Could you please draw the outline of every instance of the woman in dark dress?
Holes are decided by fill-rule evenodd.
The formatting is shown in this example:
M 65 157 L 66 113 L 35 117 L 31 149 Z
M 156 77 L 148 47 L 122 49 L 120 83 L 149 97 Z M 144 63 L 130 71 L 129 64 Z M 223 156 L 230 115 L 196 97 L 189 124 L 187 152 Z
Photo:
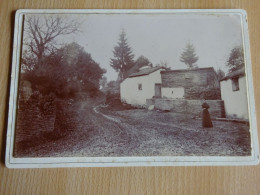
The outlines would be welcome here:
M 202 115 L 202 126 L 205 127 L 213 127 L 213 126 L 210 115 L 208 110 L 209 108 L 209 106 L 205 101 L 202 105 L 203 110 Z

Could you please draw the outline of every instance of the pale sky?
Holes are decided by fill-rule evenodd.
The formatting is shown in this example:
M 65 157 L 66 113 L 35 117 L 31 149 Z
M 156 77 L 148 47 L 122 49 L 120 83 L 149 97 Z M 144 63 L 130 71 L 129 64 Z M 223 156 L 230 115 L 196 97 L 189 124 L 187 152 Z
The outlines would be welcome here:
M 141 55 L 147 57 L 154 65 L 160 63 L 160 61 L 166 61 L 171 69 L 185 69 L 186 65 L 179 60 L 181 54 L 186 45 L 190 41 L 194 46 L 199 59 L 196 64 L 200 67 L 213 67 L 216 69 L 219 67 L 227 72 L 225 63 L 233 46 L 242 45 L 241 20 L 240 15 L 236 14 L 194 14 L 196 13 L 188 14 L 180 13 L 176 14 L 89 14 L 73 16 L 78 17 L 81 22 L 81 32 L 75 35 L 60 37 L 63 42 L 70 42 L 74 41 L 84 47 L 87 52 L 91 54 L 93 59 L 103 68 L 107 70 L 106 76 L 108 77 L 108 80 L 116 80 L 117 74 L 110 66 L 110 58 L 113 58 L 113 48 L 117 44 L 122 28 L 125 31 L 129 46 L 131 47 L 136 60 Z

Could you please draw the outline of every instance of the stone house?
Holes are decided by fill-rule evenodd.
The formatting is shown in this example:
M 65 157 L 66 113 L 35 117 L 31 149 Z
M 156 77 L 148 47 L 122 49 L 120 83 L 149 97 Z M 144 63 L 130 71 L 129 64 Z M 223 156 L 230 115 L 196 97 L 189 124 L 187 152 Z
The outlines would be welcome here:
M 217 89 L 219 88 L 219 83 L 218 76 L 213 67 L 209 67 L 207 68 L 185 69 L 178 70 L 174 70 L 162 71 L 161 74 L 162 81 L 161 85 L 162 91 L 162 97 L 167 98 L 185 98 L 185 96 L 193 87 L 200 88 L 204 88 L 211 87 Z

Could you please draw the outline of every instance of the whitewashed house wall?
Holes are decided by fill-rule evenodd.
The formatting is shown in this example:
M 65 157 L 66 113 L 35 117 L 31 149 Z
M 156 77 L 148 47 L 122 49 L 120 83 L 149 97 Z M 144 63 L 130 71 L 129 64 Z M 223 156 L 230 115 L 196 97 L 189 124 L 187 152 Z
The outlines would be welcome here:
M 239 90 L 235 91 L 233 91 L 232 86 L 232 79 L 223 80 L 220 82 L 221 90 L 221 95 L 223 101 L 224 99 L 224 104 L 225 108 L 226 116 L 231 118 L 235 118 L 248 119 L 248 106 L 247 97 L 246 80 L 245 76 L 242 76 L 238 78 L 239 88 Z
M 161 76 L 160 71 L 163 69 L 160 69 L 156 71 L 147 75 L 133 77 L 129 77 L 123 81 L 120 85 L 120 91 L 121 101 L 126 103 L 129 104 L 137 106 L 145 106 L 146 104 L 146 99 L 151 99 L 154 95 L 155 97 L 155 84 L 157 83 L 161 83 Z M 140 91 L 139 87 L 140 83 L 142 85 L 142 89 Z

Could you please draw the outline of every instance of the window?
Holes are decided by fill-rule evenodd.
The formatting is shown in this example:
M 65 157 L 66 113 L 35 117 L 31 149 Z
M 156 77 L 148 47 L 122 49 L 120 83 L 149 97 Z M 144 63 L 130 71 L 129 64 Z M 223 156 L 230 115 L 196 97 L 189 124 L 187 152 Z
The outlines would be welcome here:
M 138 90 L 142 90 L 142 84 L 138 84 Z
M 233 78 L 231 79 L 232 83 L 232 90 L 235 91 L 239 91 L 239 83 L 238 78 Z

